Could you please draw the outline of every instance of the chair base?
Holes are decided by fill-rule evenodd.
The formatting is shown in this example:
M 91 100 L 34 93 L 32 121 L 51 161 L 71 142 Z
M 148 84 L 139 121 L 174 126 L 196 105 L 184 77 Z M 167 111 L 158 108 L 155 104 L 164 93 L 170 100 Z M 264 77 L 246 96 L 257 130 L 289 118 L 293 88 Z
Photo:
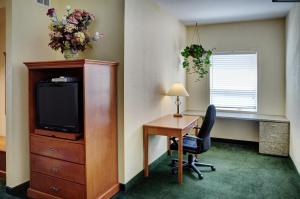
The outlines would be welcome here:
M 189 168 L 193 170 L 193 171 L 197 173 L 200 180 L 203 179 L 203 176 L 201 172 L 197 167 L 210 167 L 212 171 L 215 171 L 216 169 L 213 165 L 209 164 L 201 163 L 200 164 L 196 158 L 194 158 L 194 155 L 190 154 L 188 156 L 188 161 L 183 161 L 183 168 Z M 176 174 L 176 173 L 178 169 L 178 159 L 172 159 L 172 163 L 170 165 L 172 168 L 172 174 Z

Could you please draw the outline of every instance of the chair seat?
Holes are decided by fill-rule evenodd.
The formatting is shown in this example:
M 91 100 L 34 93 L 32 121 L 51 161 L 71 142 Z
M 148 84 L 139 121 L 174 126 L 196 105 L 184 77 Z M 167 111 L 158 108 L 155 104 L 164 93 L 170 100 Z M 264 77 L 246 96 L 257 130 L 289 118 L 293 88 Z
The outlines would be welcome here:
M 195 153 L 199 153 L 200 146 L 198 146 L 198 143 L 197 138 L 192 137 L 188 136 L 184 136 L 183 139 L 183 151 L 186 152 Z M 178 150 L 178 145 L 177 143 L 173 143 L 170 145 L 170 149 L 173 150 Z

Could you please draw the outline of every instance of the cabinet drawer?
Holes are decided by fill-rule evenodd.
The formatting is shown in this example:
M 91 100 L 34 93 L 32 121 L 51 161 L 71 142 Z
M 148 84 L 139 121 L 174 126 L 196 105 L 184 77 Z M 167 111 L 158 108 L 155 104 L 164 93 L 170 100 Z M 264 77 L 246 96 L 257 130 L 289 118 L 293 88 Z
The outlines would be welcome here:
M 289 134 L 284 133 L 280 133 L 274 134 L 276 133 L 268 134 L 264 132 L 261 132 L 259 136 L 259 141 L 262 142 L 268 142 L 279 143 L 288 144 L 289 142 Z
M 31 152 L 33 153 L 42 155 L 59 159 L 76 163 L 84 164 L 85 162 L 84 149 L 84 145 L 80 144 L 73 143 L 60 139 L 51 138 L 40 136 L 31 136 Z
M 289 144 L 276 143 L 270 142 L 260 142 L 259 145 L 259 153 L 266 154 L 275 155 L 284 156 L 288 156 L 289 152 Z
M 85 197 L 85 193 L 86 191 L 84 186 L 76 183 L 74 183 L 45 175 L 33 172 L 31 174 L 30 188 L 41 192 L 65 199 L 84 199 Z
M 269 134 L 288 134 L 289 130 L 289 123 L 277 122 L 260 122 L 260 129 L 261 131 L 266 133 Z
M 289 124 L 287 123 L 266 122 L 265 122 L 260 122 L 260 129 L 259 138 L 260 142 L 268 142 L 281 143 L 285 144 L 289 142 Z
M 38 172 L 56 177 L 62 178 L 70 181 L 82 184 L 85 184 L 85 174 L 84 165 L 72 163 L 60 160 L 49 158 L 42 156 L 31 154 L 31 170 L 37 172 Z

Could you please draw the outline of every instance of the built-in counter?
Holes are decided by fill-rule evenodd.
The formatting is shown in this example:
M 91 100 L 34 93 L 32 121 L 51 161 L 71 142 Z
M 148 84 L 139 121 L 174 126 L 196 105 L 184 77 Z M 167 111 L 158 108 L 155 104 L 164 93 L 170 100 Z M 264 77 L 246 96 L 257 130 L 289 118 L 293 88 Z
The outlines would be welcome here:
M 217 111 L 217 118 L 222 118 L 226 119 L 239 120 L 254 121 L 259 122 L 259 152 L 263 154 L 277 155 L 282 156 L 289 156 L 289 123 L 288 119 L 284 116 L 278 115 L 269 115 L 249 113 L 228 112 L 222 111 Z M 199 116 L 203 118 L 205 115 L 204 111 L 191 110 L 187 110 L 182 113 L 186 115 L 190 115 Z

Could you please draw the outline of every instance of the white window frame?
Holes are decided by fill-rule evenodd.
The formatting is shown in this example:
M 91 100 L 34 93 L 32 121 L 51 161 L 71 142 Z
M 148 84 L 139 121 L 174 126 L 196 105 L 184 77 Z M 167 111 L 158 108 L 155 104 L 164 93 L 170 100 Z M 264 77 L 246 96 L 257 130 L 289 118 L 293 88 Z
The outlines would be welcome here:
M 256 109 L 252 111 L 246 110 L 240 110 L 232 108 L 233 109 L 228 108 L 216 107 L 216 109 L 221 111 L 224 112 L 231 112 L 250 113 L 257 113 L 259 108 L 258 98 L 259 96 L 258 89 L 259 85 L 259 81 L 258 77 L 259 77 L 258 73 L 259 69 L 259 59 L 258 52 L 256 51 L 226 51 L 224 52 L 216 52 L 212 54 L 215 55 L 229 55 L 248 54 L 256 54 L 257 59 L 256 70 L 256 82 L 257 80 L 256 87 Z M 212 94 L 211 94 L 212 76 L 212 69 L 213 65 L 212 61 L 212 57 L 211 56 L 211 60 L 212 66 L 210 67 L 209 78 L 209 82 L 208 86 L 209 92 L 209 100 L 210 104 L 212 104 L 212 100 L 211 98 Z
M 42 7 L 49 8 L 52 6 L 51 1 L 52 0 L 49 0 L 49 5 L 45 5 L 44 2 L 44 0 L 42 0 L 43 2 L 44 3 L 39 3 L 38 0 L 35 0 L 38 5 Z

